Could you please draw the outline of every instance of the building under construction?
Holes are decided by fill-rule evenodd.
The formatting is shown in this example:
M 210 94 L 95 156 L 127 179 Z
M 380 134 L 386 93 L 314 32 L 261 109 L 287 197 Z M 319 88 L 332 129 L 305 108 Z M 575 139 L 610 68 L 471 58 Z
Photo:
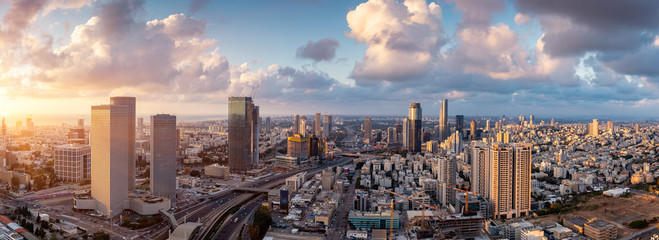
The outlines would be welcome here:
M 477 237 L 481 235 L 481 230 L 484 226 L 485 218 L 479 213 L 470 216 L 466 216 L 461 214 L 449 214 L 444 210 L 438 211 L 407 211 L 408 223 L 407 230 L 411 237 L 419 239 L 423 238 L 444 239 L 465 239 Z

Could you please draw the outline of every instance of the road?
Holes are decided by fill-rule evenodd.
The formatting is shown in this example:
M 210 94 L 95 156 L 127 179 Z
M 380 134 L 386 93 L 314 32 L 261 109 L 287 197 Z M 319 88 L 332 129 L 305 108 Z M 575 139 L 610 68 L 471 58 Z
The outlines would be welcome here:
M 228 238 L 229 239 L 237 239 L 243 226 L 247 221 L 252 214 L 261 206 L 262 199 L 255 199 L 242 208 L 237 212 L 225 221 L 225 223 L 220 229 L 214 236 L 213 239 L 227 239 L 227 237 L 228 236 L 232 236 Z
M 352 207 L 354 199 L 355 191 L 357 176 L 353 176 L 350 186 L 347 191 L 343 196 L 340 201 L 345 204 L 340 204 L 339 207 L 334 215 L 332 222 L 328 229 L 327 236 L 328 239 L 343 239 L 346 235 L 346 230 L 348 225 L 348 221 L 346 216 Z

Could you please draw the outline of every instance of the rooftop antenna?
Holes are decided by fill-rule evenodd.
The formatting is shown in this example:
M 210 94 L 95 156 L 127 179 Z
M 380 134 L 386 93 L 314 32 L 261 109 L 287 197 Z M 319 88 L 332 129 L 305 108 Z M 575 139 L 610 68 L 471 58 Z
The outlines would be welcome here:
M 261 83 L 259 83 L 255 86 L 252 86 L 251 97 L 251 98 L 255 98 L 256 92 L 260 86 Z

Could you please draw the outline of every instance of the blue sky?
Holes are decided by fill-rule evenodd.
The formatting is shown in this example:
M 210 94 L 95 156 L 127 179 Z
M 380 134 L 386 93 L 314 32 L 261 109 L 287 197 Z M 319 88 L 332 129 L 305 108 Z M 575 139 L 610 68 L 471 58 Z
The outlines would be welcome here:
M 225 115 L 227 96 L 248 95 L 258 86 L 255 100 L 265 114 L 283 114 L 325 112 L 339 114 L 405 114 L 410 102 L 421 102 L 425 114 L 437 115 L 441 98 L 449 98 L 450 114 L 481 115 L 505 115 L 532 114 L 541 117 L 657 117 L 659 70 L 654 66 L 659 58 L 659 3 L 642 1 L 588 0 L 579 2 L 560 0 L 549 4 L 545 1 L 464 0 L 460 1 L 390 0 L 334 1 L 325 0 L 237 1 L 23 0 L 0 0 L 0 111 L 16 115 L 89 112 L 89 105 L 107 103 L 108 96 L 129 95 L 138 97 L 138 111 L 147 114 L 164 112 L 178 114 Z

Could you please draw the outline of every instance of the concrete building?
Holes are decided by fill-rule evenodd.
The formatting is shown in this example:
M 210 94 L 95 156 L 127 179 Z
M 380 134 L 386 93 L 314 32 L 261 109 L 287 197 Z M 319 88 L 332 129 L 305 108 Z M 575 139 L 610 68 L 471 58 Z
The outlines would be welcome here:
M 477 139 L 476 126 L 477 125 L 476 121 L 472 119 L 472 121 L 470 123 L 470 135 L 469 139 L 473 141 Z
M 130 156 L 134 155 L 134 133 L 135 125 L 134 98 L 132 98 L 133 106 L 126 104 L 115 104 L 92 106 L 91 145 L 92 162 L 91 175 L 91 197 L 96 200 L 96 204 L 95 209 L 106 216 L 113 217 L 119 214 L 126 208 L 125 201 L 128 197 L 129 191 L 135 189 L 126 186 L 134 186 L 134 177 L 130 173 L 134 173 L 135 165 Z M 125 103 L 129 102 L 127 98 L 122 98 L 120 103 Z M 133 135 L 131 139 L 131 128 Z M 114 100 L 120 100 L 115 97 Z M 111 98 L 111 102 L 115 102 Z
M 331 136 L 333 124 L 332 126 L 332 116 L 328 114 L 325 114 L 323 117 L 323 137 L 328 138 Z
M 315 115 L 313 129 L 314 127 L 314 135 L 318 137 L 322 137 L 322 124 L 321 113 L 319 112 L 318 111 Z
M 584 224 L 584 235 L 594 240 L 600 240 L 617 239 L 618 235 L 617 234 L 617 227 L 611 223 L 601 220 L 593 220 Z
M 225 166 L 221 165 L 217 164 L 208 165 L 204 167 L 204 171 L 206 176 L 214 177 L 219 178 L 225 178 L 229 176 L 230 174 L 230 170 L 229 166 Z
M 229 97 L 228 126 L 228 160 L 230 168 L 237 172 L 245 172 L 252 169 L 259 161 L 258 157 L 259 153 L 258 142 L 259 127 L 258 124 L 259 108 L 255 105 L 250 97 Z
M 334 177 L 333 172 L 327 169 L 325 170 L 323 170 L 321 174 L 321 179 L 322 189 L 326 191 L 331 191 L 334 184 Z
M 177 138 L 176 127 L 176 116 L 164 114 L 150 116 L 150 143 L 151 155 L 149 156 L 150 162 L 150 188 L 152 193 L 156 196 L 163 196 L 169 198 L 175 207 L 176 201 L 176 172 L 177 168 L 176 157 Z
M 285 183 L 286 187 L 287 185 L 291 191 L 294 192 L 301 188 L 302 184 L 304 183 L 305 179 L 306 172 L 302 172 L 293 176 L 286 178 Z
M 514 187 L 513 194 L 514 192 L 513 206 L 515 213 L 514 217 L 528 216 L 531 212 L 531 166 L 532 144 L 528 143 L 514 143 L 514 172 L 513 170 L 514 177 Z
M 524 229 L 521 231 L 521 240 L 546 240 L 548 239 L 545 235 L 543 230 L 540 228 L 536 228 L 538 227 L 534 228 L 530 228 Z
M 409 138 L 410 134 L 409 123 L 410 122 L 408 118 L 404 118 L 403 120 L 402 129 L 402 138 L 403 148 L 407 149 L 408 147 L 409 149 Z
M 294 157 L 300 159 L 305 159 L 309 158 L 309 148 L 310 144 L 309 142 L 309 138 L 304 137 L 299 134 L 295 134 L 292 136 L 288 137 L 287 142 L 287 156 L 292 157 Z
M 126 123 L 127 133 L 127 137 L 125 144 L 129 146 L 127 146 L 127 150 L 125 158 L 128 162 L 128 173 L 127 171 L 128 179 L 128 185 L 127 183 L 128 192 L 131 192 L 135 190 L 136 165 L 135 162 L 135 144 L 136 136 L 135 132 L 136 116 L 136 101 L 135 97 L 110 97 L 110 104 L 120 106 L 126 106 L 127 116 Z M 93 148 L 92 151 L 93 154 Z
M 482 142 L 472 142 L 470 160 L 471 158 L 471 174 L 472 172 L 471 181 L 471 186 L 474 192 L 475 192 L 486 198 L 490 198 L 490 153 L 489 148 L 486 143 Z
M 438 188 L 439 195 L 438 199 L 442 205 L 447 206 L 445 205 L 451 204 L 456 205 L 456 191 L 451 188 L 456 188 L 456 183 L 457 161 L 455 156 L 445 156 L 438 159 L 439 168 L 438 181 Z
M 77 183 L 91 179 L 91 147 L 88 145 L 80 145 L 68 144 L 54 147 L 54 170 L 56 177 L 64 182 L 73 182 Z
M 299 134 L 300 132 L 299 125 L 300 127 L 300 116 L 296 114 L 293 117 L 293 134 Z
M 411 103 L 409 110 L 409 136 L 408 143 L 409 141 L 408 147 L 410 152 L 421 152 L 422 136 L 422 111 L 420 103 Z
M 455 122 L 455 131 L 462 132 L 464 128 L 464 115 L 456 115 Z
M 395 229 L 399 229 L 399 222 L 400 218 L 397 210 L 393 212 L 393 223 L 391 220 L 391 211 L 369 212 L 356 211 L 350 210 L 348 217 L 348 221 L 353 224 L 357 228 L 385 229 L 389 229 L 391 225 Z

